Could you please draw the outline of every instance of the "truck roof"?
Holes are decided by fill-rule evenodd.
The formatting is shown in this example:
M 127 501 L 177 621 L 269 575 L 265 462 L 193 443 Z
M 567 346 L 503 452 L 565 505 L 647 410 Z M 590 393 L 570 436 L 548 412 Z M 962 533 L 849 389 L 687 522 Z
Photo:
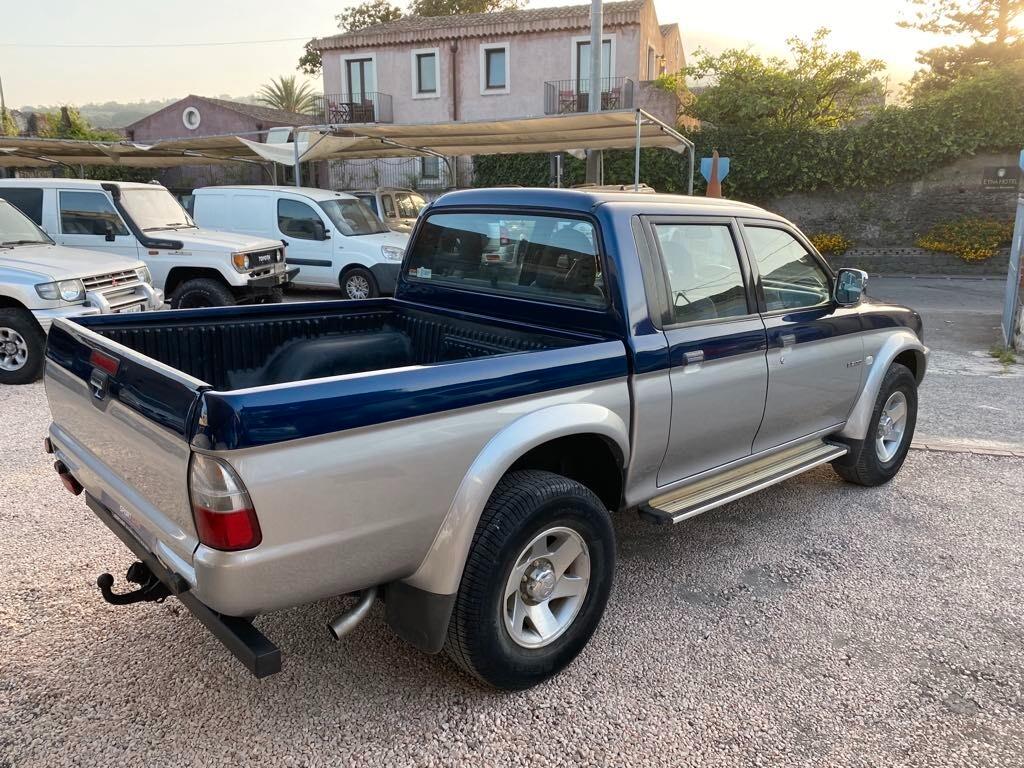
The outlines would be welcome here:
M 227 191 L 261 191 L 275 193 L 287 193 L 302 196 L 318 202 L 334 199 L 355 199 L 350 193 L 317 188 L 280 185 L 215 185 L 194 189 L 194 194 L 199 195 L 206 192 Z
M 433 208 L 462 206 L 466 205 L 535 206 L 583 212 L 591 211 L 598 206 L 611 203 L 635 206 L 637 214 L 653 208 L 657 211 L 664 204 L 672 205 L 675 213 L 693 215 L 716 215 L 782 219 L 778 216 L 754 205 L 733 200 L 703 197 L 642 192 L 582 189 L 530 188 L 498 187 L 453 191 L 440 196 L 433 204 Z

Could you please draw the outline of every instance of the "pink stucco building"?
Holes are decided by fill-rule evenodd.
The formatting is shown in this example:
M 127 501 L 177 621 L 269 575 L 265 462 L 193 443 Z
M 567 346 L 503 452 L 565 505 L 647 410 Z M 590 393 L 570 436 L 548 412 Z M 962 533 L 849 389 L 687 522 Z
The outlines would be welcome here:
M 406 17 L 390 23 L 316 39 L 312 44 L 322 53 L 325 121 L 330 122 L 375 122 L 420 123 L 524 117 L 589 110 L 590 46 L 590 4 L 442 17 Z M 685 61 L 678 24 L 659 24 L 652 0 L 626 0 L 604 4 L 601 86 L 603 109 L 643 107 L 664 121 L 675 123 L 680 105 L 675 95 L 652 86 L 659 74 L 679 72 Z M 430 161 L 411 163 L 387 183 L 414 182 L 424 191 L 449 185 L 442 169 Z M 339 186 L 359 184 L 349 167 Z M 378 182 L 388 169 L 369 164 Z

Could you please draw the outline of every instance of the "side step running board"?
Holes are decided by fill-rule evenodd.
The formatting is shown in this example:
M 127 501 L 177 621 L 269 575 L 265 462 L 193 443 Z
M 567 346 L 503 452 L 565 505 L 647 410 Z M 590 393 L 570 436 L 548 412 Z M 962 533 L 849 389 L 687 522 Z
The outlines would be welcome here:
M 839 458 L 847 453 L 848 447 L 842 444 L 817 441 L 798 446 L 743 465 L 719 475 L 696 482 L 657 497 L 639 507 L 640 514 L 653 522 L 664 524 L 678 522 L 751 494 L 822 464 Z

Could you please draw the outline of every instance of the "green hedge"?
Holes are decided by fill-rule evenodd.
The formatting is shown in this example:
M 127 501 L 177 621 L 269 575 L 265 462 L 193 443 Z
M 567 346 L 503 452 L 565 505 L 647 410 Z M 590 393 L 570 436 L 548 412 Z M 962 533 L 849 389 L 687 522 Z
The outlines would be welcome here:
M 901 180 L 917 179 L 962 157 L 982 152 L 1016 151 L 1024 146 L 1024 67 L 1008 70 L 996 70 L 954 86 L 948 91 L 910 107 L 886 107 L 865 123 L 840 129 L 810 129 L 802 131 L 728 127 L 707 127 L 691 134 L 698 159 L 710 155 L 713 148 L 731 159 L 730 173 L 723 185 L 728 197 L 760 201 L 789 192 L 806 192 L 823 189 L 870 188 Z M 518 155 L 475 158 L 475 186 L 514 184 L 545 187 L 550 183 L 548 155 Z M 686 157 L 667 150 L 652 149 L 641 152 L 641 180 L 662 192 L 685 191 Z M 609 183 L 633 183 L 633 153 L 629 151 L 605 152 L 605 181 Z M 567 156 L 563 174 L 565 185 L 581 183 L 584 177 L 583 162 Z M 697 193 L 703 192 L 704 181 L 697 172 L 695 182 Z

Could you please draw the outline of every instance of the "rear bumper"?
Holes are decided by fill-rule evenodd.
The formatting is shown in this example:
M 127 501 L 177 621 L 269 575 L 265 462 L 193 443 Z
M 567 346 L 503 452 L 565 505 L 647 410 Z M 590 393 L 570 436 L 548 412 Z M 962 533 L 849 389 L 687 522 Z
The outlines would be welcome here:
M 247 669 L 259 679 L 279 672 L 281 668 L 281 651 L 247 619 L 222 615 L 214 611 L 192 594 L 187 580 L 164 566 L 116 517 L 112 511 L 91 495 L 86 494 L 86 503 L 98 517 L 135 555 L 189 610 Z
M 389 263 L 380 263 L 374 264 L 369 268 L 375 279 L 380 294 L 390 296 L 394 294 L 396 288 L 398 276 L 401 268 L 401 264 L 396 262 Z

